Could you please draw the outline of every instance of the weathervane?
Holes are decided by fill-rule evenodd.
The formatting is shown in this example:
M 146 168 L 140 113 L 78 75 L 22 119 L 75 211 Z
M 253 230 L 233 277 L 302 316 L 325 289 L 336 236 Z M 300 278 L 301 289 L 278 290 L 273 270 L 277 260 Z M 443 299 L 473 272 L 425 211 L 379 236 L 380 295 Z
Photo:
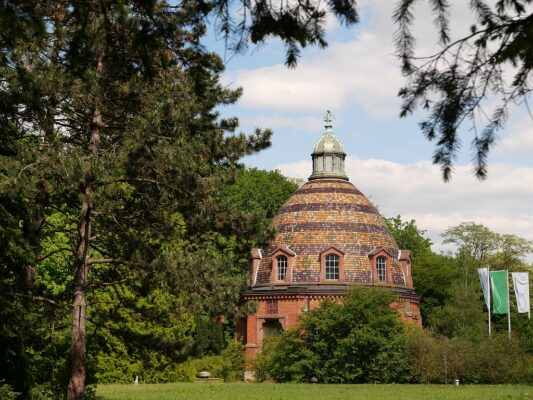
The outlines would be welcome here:
M 328 110 L 327 111 L 324 118 L 325 126 L 324 124 L 325 130 L 325 134 L 332 134 L 332 126 L 333 121 L 335 118 L 332 113 Z

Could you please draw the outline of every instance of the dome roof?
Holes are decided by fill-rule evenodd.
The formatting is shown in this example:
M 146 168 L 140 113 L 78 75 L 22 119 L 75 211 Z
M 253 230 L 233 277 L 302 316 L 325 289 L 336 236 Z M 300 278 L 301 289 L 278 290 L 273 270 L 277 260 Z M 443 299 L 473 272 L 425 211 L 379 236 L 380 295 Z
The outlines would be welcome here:
M 317 255 L 323 250 L 330 247 L 335 247 L 346 255 L 366 258 L 369 253 L 377 248 L 384 248 L 393 258 L 398 258 L 399 249 L 384 220 L 374 206 L 354 185 L 347 181 L 335 179 L 316 179 L 305 184 L 294 193 L 283 206 L 273 220 L 271 225 L 278 233 L 269 248 L 286 246 L 300 256 Z
M 326 132 L 315 147 L 313 154 L 313 173 L 308 182 L 299 188 L 282 207 L 272 221 L 271 227 L 277 232 L 274 239 L 259 252 L 257 273 L 254 286 L 272 284 L 273 261 L 282 254 L 290 259 L 290 276 L 288 281 L 292 284 L 304 284 L 327 285 L 333 283 L 324 280 L 324 256 L 332 252 L 339 255 L 342 264 L 341 273 L 338 283 L 347 284 L 376 284 L 375 265 L 377 257 L 384 256 L 387 260 L 387 279 L 378 283 L 389 286 L 406 287 L 406 281 L 400 260 L 402 255 L 384 220 L 377 210 L 364 194 L 348 181 L 344 173 L 344 153 L 338 155 L 337 161 L 333 152 L 343 152 L 342 146 L 330 131 L 332 117 L 329 111 L 325 118 Z M 332 161 L 327 160 L 331 155 Z
M 268 256 L 280 249 L 288 249 L 295 254 L 292 265 L 292 283 L 320 283 L 321 253 L 332 248 L 343 254 L 344 274 L 344 283 L 372 284 L 372 267 L 369 255 L 375 254 L 379 251 L 384 251 L 391 257 L 391 286 L 405 286 L 405 281 L 399 261 L 399 249 L 384 220 L 368 199 L 350 182 L 340 179 L 316 179 L 306 183 L 290 197 L 274 218 L 271 226 L 276 230 L 277 234 L 267 247 L 262 249 L 263 258 L 258 273 L 257 284 L 270 282 L 271 261 Z
M 341 142 L 337 139 L 333 133 L 325 133 L 319 140 L 314 147 L 313 154 L 330 153 L 340 153 L 344 154 L 344 150 Z

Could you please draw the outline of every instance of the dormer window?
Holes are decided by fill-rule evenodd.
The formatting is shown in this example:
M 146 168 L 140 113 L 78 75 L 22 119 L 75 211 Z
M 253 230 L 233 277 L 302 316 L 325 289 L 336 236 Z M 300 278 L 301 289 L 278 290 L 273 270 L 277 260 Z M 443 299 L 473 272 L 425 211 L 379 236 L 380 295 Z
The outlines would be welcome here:
M 339 256 L 334 254 L 328 254 L 325 258 L 325 279 L 328 280 L 338 280 L 339 278 Z
M 286 246 L 282 246 L 273 251 L 269 256 L 271 259 L 271 265 L 272 267 L 270 275 L 270 283 L 273 284 L 288 282 L 292 282 L 292 271 L 294 259 L 296 253 Z
M 368 255 L 370 262 L 372 266 L 372 281 L 375 283 L 392 283 L 392 269 L 391 271 L 392 261 L 393 257 L 388 251 L 383 248 L 374 248 Z
M 387 262 L 385 257 L 383 256 L 379 256 L 376 260 L 376 266 L 377 280 L 380 282 L 384 282 L 386 281 L 387 273 Z
M 287 270 L 287 265 L 288 265 L 287 261 L 287 257 L 283 255 L 281 255 L 277 257 L 277 281 L 284 281 L 286 280 Z
M 338 249 L 334 247 L 330 247 L 320 253 L 321 266 L 320 281 L 330 281 L 343 282 L 344 280 L 343 263 L 344 253 Z

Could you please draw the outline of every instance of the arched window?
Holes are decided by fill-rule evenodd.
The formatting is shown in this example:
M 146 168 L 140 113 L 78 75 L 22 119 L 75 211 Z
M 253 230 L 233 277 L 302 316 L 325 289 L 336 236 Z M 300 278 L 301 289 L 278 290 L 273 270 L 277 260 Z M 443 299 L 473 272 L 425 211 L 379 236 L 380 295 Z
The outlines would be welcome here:
M 377 279 L 380 282 L 385 282 L 386 280 L 387 271 L 386 268 L 387 268 L 386 263 L 386 258 L 383 256 L 379 256 L 376 261 L 376 265 Z
M 325 256 L 325 279 L 328 280 L 338 280 L 339 278 L 339 256 L 334 254 L 329 254 Z
M 287 257 L 283 255 L 281 255 L 277 257 L 277 280 L 280 281 L 285 281 L 287 273 Z

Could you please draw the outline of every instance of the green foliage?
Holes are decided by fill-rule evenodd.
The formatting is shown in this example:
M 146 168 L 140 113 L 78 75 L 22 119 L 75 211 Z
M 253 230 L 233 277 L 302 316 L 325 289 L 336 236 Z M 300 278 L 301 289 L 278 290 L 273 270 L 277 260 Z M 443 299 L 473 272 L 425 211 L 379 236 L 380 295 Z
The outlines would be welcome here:
M 268 171 L 251 168 L 243 168 L 236 171 L 233 181 L 221 187 L 217 194 L 217 202 L 220 207 L 220 212 L 226 216 L 227 224 L 226 237 L 233 239 L 235 243 L 235 249 L 240 257 L 237 261 L 239 265 L 245 265 L 251 248 L 264 244 L 272 235 L 268 228 L 272 219 L 284 203 L 297 189 L 298 185 L 285 177 L 278 171 Z
M 128 354 L 117 349 L 116 351 L 107 353 L 100 352 L 96 355 L 97 371 L 95 375 L 98 382 L 103 384 L 114 383 L 131 383 L 136 375 L 141 375 L 143 369 L 141 361 L 129 360 Z
M 456 336 L 466 338 L 473 338 L 485 336 L 487 333 L 487 319 L 486 314 L 483 310 L 483 302 L 481 290 L 478 284 L 474 283 L 466 288 L 462 282 L 456 280 L 452 284 L 444 304 L 433 308 L 429 314 L 427 324 L 432 330 L 448 337 L 452 337 Z
M 386 220 L 388 226 L 400 249 L 406 249 L 411 251 L 413 256 L 412 271 L 413 283 L 416 291 L 422 295 L 421 300 L 420 308 L 424 326 L 429 326 L 432 312 L 438 307 L 442 307 L 450 297 L 452 289 L 452 285 L 457 275 L 457 269 L 454 260 L 450 257 L 434 253 L 431 248 L 431 241 L 425 237 L 425 232 L 416 226 L 416 221 L 412 220 L 408 222 L 402 220 L 399 215 Z
M 18 395 L 20 394 L 19 392 L 15 392 L 10 385 L 9 385 L 2 382 L 0 384 L 0 399 L 7 400 L 16 400 Z
M 278 345 L 279 337 L 277 336 L 270 337 L 263 338 L 260 350 L 253 361 L 252 367 L 255 373 L 255 378 L 257 382 L 263 382 L 271 378 L 269 372 L 272 367 L 271 362 L 274 354 Z
M 239 159 L 269 146 L 270 131 L 257 129 L 249 135 L 237 132 L 238 122 L 236 118 L 222 119 L 216 109 L 236 101 L 242 91 L 227 89 L 219 82 L 223 64 L 219 56 L 206 52 L 199 42 L 205 30 L 203 17 L 212 9 L 188 2 L 176 8 L 163 2 L 64 2 L 39 4 L 2 2 L 0 20 L 15 37 L 1 39 L 0 70 L 3 84 L 0 93 L 0 123 L 4 140 L 0 146 L 0 207 L 2 243 L 9 243 L 0 250 L 1 318 L 8 323 L 0 331 L 1 376 L 27 396 L 32 385 L 46 385 L 58 394 L 65 385 L 64 368 L 69 366 L 68 356 L 85 361 L 83 345 L 77 354 L 67 349 L 70 303 L 74 286 L 86 290 L 87 326 L 79 337 L 87 339 L 88 379 L 129 381 L 134 371 L 159 373 L 186 359 L 196 339 L 196 353 L 218 352 L 223 346 L 219 337 L 200 340 L 207 330 L 195 329 L 196 316 L 204 322 L 220 315 L 233 317 L 244 282 L 244 245 L 236 231 L 248 239 L 264 236 L 265 215 L 250 217 L 255 211 L 221 201 L 220 189 L 229 185 L 240 168 Z M 88 270 L 86 282 L 75 273 L 80 263 Z M 245 230 L 236 229 L 234 221 L 245 221 Z
M 291 194 L 297 190 L 298 185 L 284 177 L 278 170 L 272 171 L 259 170 L 255 168 L 244 168 L 238 170 L 235 175 L 234 180 L 231 184 L 224 186 L 220 191 L 220 199 L 225 206 L 234 210 L 245 210 L 250 217 L 254 217 L 260 220 L 263 227 L 267 226 L 271 219 L 275 216 L 279 209 Z
M 451 339 L 433 336 L 427 331 L 414 330 L 409 334 L 408 345 L 412 370 L 419 382 L 424 383 L 451 383 L 455 379 L 459 379 L 465 383 L 486 383 L 490 384 L 513 383 L 530 383 L 532 378 L 533 357 L 525 352 L 518 341 L 511 341 L 504 335 L 496 335 L 491 338 L 486 337 L 478 341 L 457 337 Z
M 526 104 L 531 88 L 530 76 L 533 68 L 533 34 L 531 28 L 531 0 L 501 0 L 494 2 L 479 0 L 470 2 L 471 16 L 471 26 L 470 32 L 461 38 L 450 38 L 450 1 L 429 0 L 439 38 L 440 50 L 427 57 L 415 53 L 416 40 L 411 28 L 414 23 L 413 8 L 417 2 L 410 0 L 398 0 L 394 16 L 398 29 L 395 39 L 399 57 L 402 62 L 402 69 L 407 78 L 406 86 L 400 90 L 399 95 L 403 100 L 401 111 L 402 118 L 416 111 L 417 106 L 425 109 L 429 115 L 419 125 L 426 138 L 437 142 L 432 162 L 441 166 L 444 180 L 450 179 L 457 153 L 461 147 L 460 128 L 466 121 L 471 121 L 472 128 L 471 146 L 476 177 L 484 179 L 487 173 L 487 157 L 490 150 L 495 144 L 498 131 L 502 130 L 508 118 L 511 105 Z M 484 108 L 488 105 L 494 110 L 488 116 Z M 492 99 L 499 99 L 495 106 Z
M 321 382 L 330 383 L 399 382 L 410 381 L 410 376 L 405 343 L 403 339 L 404 327 L 397 314 L 390 306 L 395 297 L 386 289 L 354 287 L 348 291 L 343 302 L 325 299 L 318 308 L 310 311 L 301 318 L 300 327 L 282 335 L 270 360 L 269 374 L 276 380 L 282 382 L 290 381 L 307 382 L 314 376 Z
M 246 363 L 244 347 L 240 341 L 236 340 L 232 340 L 225 349 L 221 352 L 222 366 L 221 375 L 225 382 L 237 380 L 242 380 Z
M 192 335 L 195 326 L 193 317 L 180 298 L 163 286 L 157 289 L 147 290 L 140 285 L 123 284 L 96 290 L 92 299 L 95 309 L 91 312 L 89 330 L 93 331 L 94 345 L 90 350 L 95 352 L 95 364 L 96 378 L 99 382 L 110 383 L 131 383 L 136 375 L 144 382 L 172 382 L 179 378 L 186 379 L 187 374 L 176 368 L 177 364 L 185 358 L 192 341 Z
M 223 350 L 226 344 L 224 326 L 223 324 L 215 321 L 211 318 L 204 316 L 196 316 L 195 325 L 196 326 L 193 338 L 194 341 L 190 353 L 191 356 L 197 358 L 210 354 L 218 354 Z
M 170 379 L 173 382 L 192 382 L 195 380 L 197 373 L 196 369 L 192 365 L 191 363 L 184 363 L 182 364 L 176 365 L 173 369 Z
M 223 347 L 220 332 L 207 338 L 208 322 L 221 315 L 233 318 L 244 283 L 244 261 L 250 240 L 259 241 L 265 237 L 269 218 L 290 188 L 280 174 L 265 174 L 275 197 L 266 205 L 232 202 L 256 182 L 240 172 L 239 159 L 269 146 L 270 131 L 257 129 L 249 135 L 237 132 L 237 118 L 220 119 L 218 107 L 234 103 L 242 91 L 224 88 L 219 79 L 224 66 L 219 56 L 206 52 L 201 43 L 207 16 L 213 12 L 226 21 L 230 1 L 188 2 L 172 7 L 165 2 L 111 1 L 57 2 L 9 1 L 0 3 L 0 23 L 3 34 L 0 40 L 0 125 L 3 140 L 0 145 L 0 239 L 5 244 L 0 251 L 0 358 L 0 375 L 27 397 L 32 386 L 44 385 L 58 396 L 65 381 L 68 354 L 83 366 L 87 355 L 88 379 L 127 381 L 136 370 L 160 372 L 191 354 L 215 353 Z M 322 28 L 326 11 L 316 2 L 280 10 L 264 2 L 244 6 L 250 13 L 242 22 L 239 40 L 259 42 L 274 34 L 288 45 L 288 63 L 295 63 L 299 48 L 312 43 L 325 45 Z M 349 24 L 356 22 L 355 2 L 331 1 L 331 11 Z M 79 327 L 80 346 L 68 351 L 68 326 Z M 86 311 L 89 319 L 75 318 L 71 326 L 68 310 Z M 69 306 L 75 286 L 81 300 L 75 308 Z M 236 189 L 218 190 L 229 186 L 237 170 Z M 255 170 L 255 179 L 264 174 Z
M 246 361 L 245 358 L 244 347 L 238 340 L 231 340 L 226 348 L 222 351 L 220 355 L 208 356 L 201 359 L 193 360 L 191 362 L 197 372 L 206 371 L 210 372 L 213 377 L 222 378 L 226 382 L 242 380 L 243 378 Z
M 444 244 L 454 244 L 457 246 L 459 255 L 481 262 L 485 261 L 487 257 L 498 249 L 499 236 L 483 225 L 472 222 L 464 222 L 456 226 L 449 227 L 442 235 Z
M 198 359 L 191 360 L 192 365 L 193 365 L 197 372 L 206 371 L 210 372 L 213 377 L 221 377 L 221 373 L 223 366 L 223 361 L 221 355 L 213 355 L 209 356 L 206 356 L 202 358 Z
M 159 383 L 182 382 L 191 382 L 195 380 L 196 374 L 197 371 L 191 363 L 184 363 L 180 364 L 168 364 L 164 369 L 160 370 L 153 368 L 146 370 L 144 374 L 139 378 L 146 383 Z
M 400 214 L 395 217 L 386 219 L 387 225 L 400 249 L 406 249 L 411 251 L 413 259 L 416 260 L 421 257 L 425 256 L 429 253 L 431 253 L 431 247 L 432 243 L 430 239 L 425 237 L 425 231 L 418 228 L 415 220 L 408 221 L 402 221 Z

